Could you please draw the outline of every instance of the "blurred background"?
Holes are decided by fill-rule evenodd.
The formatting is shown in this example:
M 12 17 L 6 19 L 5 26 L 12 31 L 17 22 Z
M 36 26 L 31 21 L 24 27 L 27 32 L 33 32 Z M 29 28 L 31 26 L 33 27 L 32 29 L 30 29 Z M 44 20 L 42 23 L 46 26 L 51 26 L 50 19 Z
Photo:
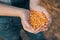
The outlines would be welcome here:
M 51 25 L 49 26 L 49 29 L 47 31 L 43 32 L 44 36 L 46 40 L 60 40 L 60 0 L 42 0 L 40 1 L 40 5 L 45 8 L 46 8 L 47 11 L 49 12 L 50 15 L 51 15 L 52 21 Z M 22 0 L 20 1 L 20 0 L 14 1 L 14 0 L 10 0 L 8 1 L 8 0 L 4 1 L 4 0 L 0 0 L 0 3 L 7 4 L 7 5 L 13 5 L 13 6 L 21 7 L 21 8 L 29 9 L 29 1 L 28 2 L 26 2 L 27 0 L 25 1 L 25 0 Z M 23 39 L 23 40 L 30 40 L 30 39 L 22 28 L 20 32 L 22 32 L 20 34 Z M 18 24 L 21 24 L 20 20 L 18 23 L 17 20 L 19 20 L 19 18 L 14 17 L 12 19 L 10 18 L 11 20 L 15 20 L 14 23 L 17 22 Z M 22 25 L 19 25 L 19 26 L 22 26 Z M 23 5 L 21 5 L 22 3 Z M 1 38 L 0 40 L 2 40 Z M 10 3 L 10 2 L 12 2 Z M 22 1 L 23 1 L 23 2 Z M 20 5 L 19 4 L 20 4 Z M 21 5 L 21 6 L 20 5 Z M 9 18 L 9 17 L 8 17 Z M 20 22 L 20 23 L 19 22 Z

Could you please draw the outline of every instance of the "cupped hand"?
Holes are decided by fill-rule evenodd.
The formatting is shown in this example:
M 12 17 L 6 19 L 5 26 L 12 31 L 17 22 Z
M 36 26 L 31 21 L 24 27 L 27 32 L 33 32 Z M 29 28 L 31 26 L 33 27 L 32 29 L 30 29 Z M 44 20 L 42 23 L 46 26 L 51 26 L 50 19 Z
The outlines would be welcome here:
M 40 6 L 37 6 L 33 8 L 34 10 L 38 12 L 42 12 L 47 16 L 48 20 L 47 26 L 46 24 L 44 27 L 37 28 L 37 30 L 35 32 L 33 28 L 29 23 L 28 21 L 29 19 L 29 15 L 30 11 L 29 10 L 25 10 L 25 11 L 22 16 L 21 20 L 24 30 L 25 30 L 31 33 L 35 33 L 34 34 L 39 32 L 48 30 L 48 26 L 51 22 L 51 18 L 49 14 L 46 9 Z M 31 10 L 32 10 L 32 9 L 31 8 Z

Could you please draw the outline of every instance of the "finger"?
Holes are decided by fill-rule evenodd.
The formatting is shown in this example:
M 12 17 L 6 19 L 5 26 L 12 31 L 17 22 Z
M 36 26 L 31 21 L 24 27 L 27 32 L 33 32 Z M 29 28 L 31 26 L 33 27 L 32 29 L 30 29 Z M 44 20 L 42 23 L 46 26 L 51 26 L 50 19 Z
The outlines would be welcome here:
M 28 20 L 24 19 L 25 20 L 22 20 L 27 27 L 31 29 L 33 27 L 29 24 Z
M 22 20 L 22 23 L 24 30 L 29 31 L 27 32 L 33 33 L 32 27 L 30 30 L 30 27 L 27 27 Z
M 41 27 L 40 27 L 36 29 L 36 31 L 40 31 Z
M 40 32 L 43 31 L 47 31 L 48 29 L 48 27 L 46 26 L 42 27 L 41 27 L 36 30 L 36 31 Z
M 46 27 L 45 25 L 42 29 L 42 31 L 47 31 L 48 29 L 47 25 Z

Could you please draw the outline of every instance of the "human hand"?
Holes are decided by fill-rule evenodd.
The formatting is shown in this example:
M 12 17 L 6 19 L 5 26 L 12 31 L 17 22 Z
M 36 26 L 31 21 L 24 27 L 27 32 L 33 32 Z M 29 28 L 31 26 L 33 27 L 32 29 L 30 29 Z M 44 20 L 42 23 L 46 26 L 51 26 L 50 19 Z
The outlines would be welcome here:
M 48 26 L 47 25 L 51 23 L 51 19 L 50 16 L 46 10 L 46 9 L 43 8 L 38 6 L 39 7 L 34 8 L 35 11 L 41 12 L 45 13 L 45 14 L 47 17 L 49 22 L 47 23 L 48 24 L 43 27 L 38 28 L 35 32 L 34 30 L 31 25 L 30 25 L 28 21 L 29 17 L 29 12 L 30 14 L 29 10 L 26 10 L 22 17 L 21 21 L 24 29 L 29 32 L 34 33 L 38 33 L 39 32 L 48 30 Z

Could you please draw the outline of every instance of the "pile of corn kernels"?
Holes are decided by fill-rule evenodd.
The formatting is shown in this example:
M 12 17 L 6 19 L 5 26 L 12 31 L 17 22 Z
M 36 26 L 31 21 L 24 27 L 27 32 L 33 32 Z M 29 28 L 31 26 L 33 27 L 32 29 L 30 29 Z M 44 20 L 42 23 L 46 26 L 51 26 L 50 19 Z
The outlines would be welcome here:
M 48 20 L 46 16 L 43 12 L 39 12 L 32 10 L 31 11 L 29 17 L 29 22 L 32 26 L 34 30 L 35 30 L 40 27 L 43 27 L 45 24 L 46 26 L 46 24 Z

